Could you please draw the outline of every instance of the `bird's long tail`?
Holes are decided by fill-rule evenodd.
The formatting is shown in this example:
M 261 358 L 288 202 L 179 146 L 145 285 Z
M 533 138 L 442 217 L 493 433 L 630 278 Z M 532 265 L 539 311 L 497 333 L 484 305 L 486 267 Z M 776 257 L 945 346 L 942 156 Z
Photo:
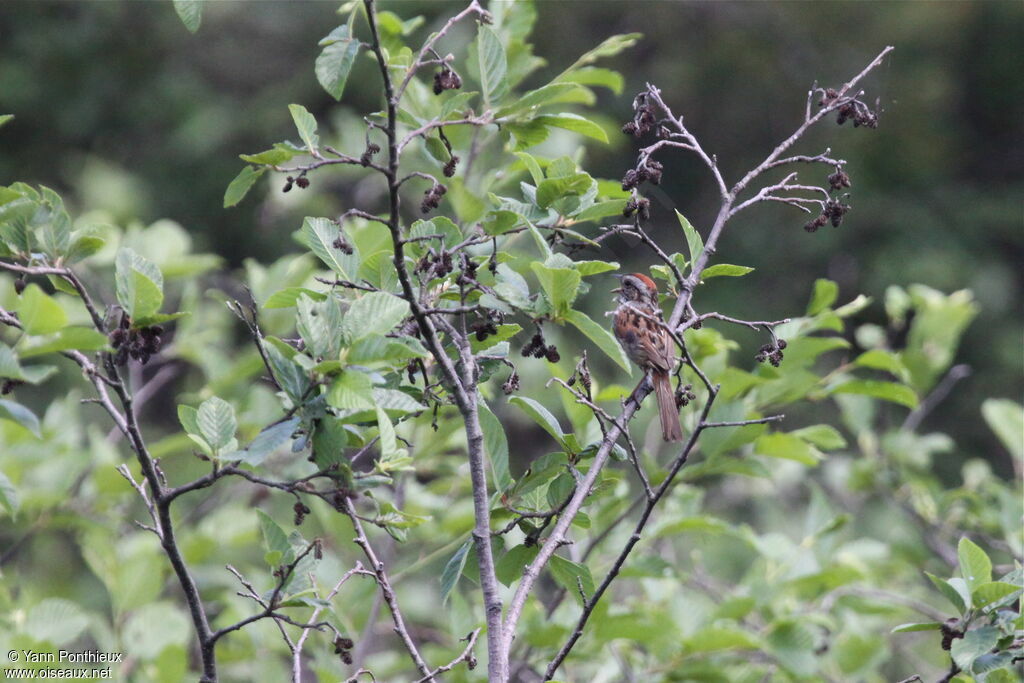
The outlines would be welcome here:
M 658 404 L 660 420 L 663 434 L 663 439 L 668 442 L 677 442 L 683 440 L 683 436 L 670 375 L 665 372 L 652 373 L 652 379 Z

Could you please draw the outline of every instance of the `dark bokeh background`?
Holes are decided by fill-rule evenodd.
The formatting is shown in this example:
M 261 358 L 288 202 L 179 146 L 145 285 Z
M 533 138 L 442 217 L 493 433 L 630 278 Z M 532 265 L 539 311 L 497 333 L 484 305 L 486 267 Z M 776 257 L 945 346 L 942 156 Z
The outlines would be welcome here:
M 761 319 L 780 318 L 803 310 L 812 280 L 825 276 L 840 282 L 842 302 L 862 292 L 880 299 L 887 286 L 920 282 L 945 291 L 970 288 L 983 309 L 964 340 L 960 361 L 971 365 L 975 373 L 923 425 L 953 433 L 965 456 L 987 456 L 1000 471 L 1009 472 L 1007 457 L 979 417 L 979 404 L 987 396 L 1022 398 L 1022 287 L 1024 168 L 1024 61 L 1018 42 L 1024 28 L 1024 5 L 1018 2 L 871 3 L 541 2 L 535 49 L 550 65 L 532 78 L 539 85 L 607 35 L 635 30 L 646 34 L 640 45 L 611 61 L 626 76 L 627 90 L 619 98 L 604 92 L 597 108 L 612 121 L 627 119 L 633 93 L 652 81 L 718 158 L 730 182 L 761 158 L 799 122 L 810 83 L 838 84 L 890 43 L 897 51 L 865 82 L 869 100 L 880 97 L 881 125 L 878 131 L 822 126 L 799 149 L 812 154 L 831 144 L 834 154 L 849 160 L 854 210 L 840 229 L 804 234 L 804 216 L 785 206 L 766 206 L 739 217 L 719 247 L 722 261 L 758 267 L 754 276 L 735 281 L 721 280 L 702 294 L 701 308 Z M 62 190 L 75 210 L 104 209 L 123 220 L 169 217 L 185 225 L 199 244 L 236 265 L 249 256 L 266 262 L 295 247 L 289 235 L 318 200 L 312 192 L 284 207 L 269 208 L 257 192 L 234 210 L 221 209 L 223 189 L 241 166 L 236 154 L 257 151 L 294 134 L 286 104 L 301 102 L 325 122 L 338 107 L 317 84 L 312 67 L 318 40 L 339 22 L 336 2 L 208 2 L 198 36 L 185 32 L 169 2 L 38 2 L 23 0 L 0 3 L 0 112 L 18 116 L 0 132 L 0 184 L 22 179 Z M 667 159 L 665 182 L 655 197 L 654 228 L 679 239 L 671 209 L 679 208 L 703 231 L 712 217 L 716 195 L 702 168 L 691 158 Z M 592 146 L 585 166 L 596 176 L 619 177 L 632 159 L 633 140 L 616 133 L 609 147 Z M 349 82 L 344 105 L 368 112 L 376 107 L 377 82 L 368 59 L 359 63 Z M 459 3 L 384 2 L 405 18 L 423 12 L 429 20 L 418 36 Z M 619 244 L 617 257 L 628 265 L 642 253 Z M 862 319 L 882 323 L 882 306 L 874 306 Z

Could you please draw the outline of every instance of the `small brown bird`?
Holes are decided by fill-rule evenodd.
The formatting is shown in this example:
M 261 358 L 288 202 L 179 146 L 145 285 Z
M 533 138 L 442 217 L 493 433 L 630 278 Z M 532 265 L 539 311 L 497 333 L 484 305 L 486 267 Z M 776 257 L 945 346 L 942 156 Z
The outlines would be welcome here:
M 669 332 L 658 324 L 664 320 L 658 301 L 658 294 L 656 283 L 641 272 L 620 276 L 621 286 L 613 291 L 618 293 L 618 306 L 614 312 L 613 331 L 618 341 L 630 359 L 651 377 L 657 401 L 664 440 L 670 442 L 681 441 L 683 436 L 671 380 L 671 375 L 676 365 L 675 344 Z

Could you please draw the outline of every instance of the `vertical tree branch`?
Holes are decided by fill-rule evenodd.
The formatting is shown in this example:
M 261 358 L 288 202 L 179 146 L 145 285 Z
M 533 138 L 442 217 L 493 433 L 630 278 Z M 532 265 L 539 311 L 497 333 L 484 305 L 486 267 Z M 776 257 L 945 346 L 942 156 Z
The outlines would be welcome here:
M 371 34 L 371 48 L 376 56 L 385 91 L 387 118 L 385 129 L 388 145 L 387 177 L 389 202 L 388 226 L 394 250 L 393 261 L 402 291 L 423 338 L 450 385 L 466 427 L 475 519 L 474 535 L 487 625 L 488 671 L 491 680 L 504 681 L 507 677 L 507 657 L 502 657 L 500 646 L 502 633 L 501 602 L 490 539 L 490 504 L 483 447 L 483 435 L 477 405 L 479 399 L 476 387 L 475 362 L 460 348 L 461 377 L 441 345 L 432 318 L 423 311 L 406 266 L 400 213 L 399 178 L 400 152 L 397 134 L 398 119 L 397 111 L 402 90 L 396 92 L 380 42 L 374 0 L 364 0 Z M 457 16 L 461 19 L 473 11 L 482 11 L 474 1 L 467 10 Z M 411 75 L 419 66 L 415 62 L 408 70 Z M 449 333 L 453 341 L 459 336 Z

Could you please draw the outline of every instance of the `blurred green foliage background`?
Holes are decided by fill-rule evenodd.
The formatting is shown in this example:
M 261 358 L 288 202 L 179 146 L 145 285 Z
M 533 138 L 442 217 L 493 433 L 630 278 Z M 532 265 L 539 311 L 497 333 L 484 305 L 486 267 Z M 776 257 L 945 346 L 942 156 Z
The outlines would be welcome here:
M 817 129 L 800 151 L 819 152 L 830 141 L 836 154 L 850 160 L 852 213 L 840 229 L 804 234 L 803 216 L 782 205 L 742 215 L 720 246 L 727 261 L 757 267 L 759 297 L 750 295 L 750 280 L 723 281 L 703 295 L 702 307 L 752 319 L 777 319 L 803 310 L 808 283 L 822 276 L 839 282 L 842 302 L 861 292 L 879 298 L 887 286 L 921 282 L 944 291 L 971 288 L 981 308 L 958 357 L 975 371 L 926 419 L 952 433 L 963 450 L 947 462 L 950 475 L 966 457 L 984 457 L 1003 475 L 1011 471 L 1009 458 L 978 415 L 982 398 L 1022 396 L 1022 291 L 1024 167 L 1024 62 L 1017 41 L 1024 27 L 1024 6 L 1017 2 L 874 3 L 596 2 L 542 2 L 535 40 L 549 65 L 530 78 L 539 85 L 607 34 L 640 31 L 645 39 L 610 65 L 626 74 L 626 89 L 618 98 L 602 91 L 601 120 L 611 132 L 630 116 L 632 95 L 648 81 L 660 85 L 669 103 L 718 157 L 728 180 L 755 163 L 799 120 L 811 81 L 832 85 L 891 43 L 896 53 L 865 83 L 869 97 L 880 96 L 881 124 L 878 131 Z M 336 127 L 376 105 L 375 73 L 368 57 L 357 62 L 343 105 L 336 105 L 317 83 L 312 68 L 318 41 L 337 22 L 335 2 L 208 2 L 199 39 L 189 35 L 174 17 L 170 3 L 17 1 L 0 4 L 0 109 L 17 115 L 0 136 L 0 184 L 20 180 L 52 186 L 79 212 L 100 208 L 124 220 L 171 218 L 186 226 L 200 250 L 213 250 L 233 266 L 250 257 L 266 263 L 295 247 L 290 238 L 303 216 L 330 213 L 373 191 L 344 173 L 322 178 L 318 193 L 253 193 L 239 208 L 222 210 L 223 189 L 239 168 L 237 156 L 293 134 L 285 102 L 299 102 Z M 654 194 L 653 231 L 678 234 L 672 209 L 678 208 L 705 230 L 715 206 L 715 192 L 696 160 L 678 156 L 670 158 L 660 192 Z M 614 133 L 610 147 L 590 146 L 586 166 L 596 177 L 618 178 L 633 158 L 633 139 Z M 426 15 L 423 33 L 460 3 L 390 2 L 403 16 Z M 646 255 L 623 242 L 611 246 L 624 266 L 647 267 Z M 878 305 L 861 315 L 883 315 Z

